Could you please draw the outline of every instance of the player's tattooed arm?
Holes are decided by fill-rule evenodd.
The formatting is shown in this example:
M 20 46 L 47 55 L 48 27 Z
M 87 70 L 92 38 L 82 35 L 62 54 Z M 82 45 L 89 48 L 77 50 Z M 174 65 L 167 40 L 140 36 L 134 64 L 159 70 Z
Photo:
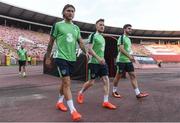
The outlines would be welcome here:
M 50 40 L 47 47 L 46 57 L 49 58 L 50 58 L 51 53 L 54 42 L 54 39 L 51 35 Z
M 79 45 L 82 51 L 86 54 L 87 52 L 87 48 L 86 50 L 85 46 L 83 42 L 83 39 L 81 37 L 79 40 Z

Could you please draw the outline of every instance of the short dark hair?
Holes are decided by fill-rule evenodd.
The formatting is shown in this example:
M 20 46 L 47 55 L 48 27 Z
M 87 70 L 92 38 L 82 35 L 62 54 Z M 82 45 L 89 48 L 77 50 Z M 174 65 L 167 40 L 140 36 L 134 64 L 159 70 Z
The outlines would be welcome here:
M 132 27 L 132 25 L 130 24 L 125 24 L 123 27 L 123 29 L 126 29 L 128 27 Z
M 96 21 L 96 24 L 101 21 L 105 22 L 104 21 L 104 19 L 100 19 Z
M 72 7 L 74 10 L 75 12 L 75 7 L 74 6 L 70 4 L 66 4 L 63 9 L 62 12 L 64 18 L 64 12 L 67 8 Z

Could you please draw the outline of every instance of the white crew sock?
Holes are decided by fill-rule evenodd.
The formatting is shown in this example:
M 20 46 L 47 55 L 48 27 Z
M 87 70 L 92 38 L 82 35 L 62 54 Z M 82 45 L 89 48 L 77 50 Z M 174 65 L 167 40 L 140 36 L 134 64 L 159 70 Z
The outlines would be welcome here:
M 140 92 L 139 88 L 136 88 L 135 91 L 136 95 L 139 95 L 140 93 Z
M 104 102 L 108 102 L 108 95 L 104 95 Z
M 62 103 L 64 98 L 64 95 L 59 94 L 58 103 Z
M 26 76 L 26 74 L 27 73 L 23 72 L 23 76 Z
M 117 87 L 113 86 L 113 92 L 117 92 Z
M 74 111 L 76 111 L 75 107 L 74 106 L 72 98 L 71 100 L 69 100 L 68 99 L 67 104 L 69 108 L 71 113 Z

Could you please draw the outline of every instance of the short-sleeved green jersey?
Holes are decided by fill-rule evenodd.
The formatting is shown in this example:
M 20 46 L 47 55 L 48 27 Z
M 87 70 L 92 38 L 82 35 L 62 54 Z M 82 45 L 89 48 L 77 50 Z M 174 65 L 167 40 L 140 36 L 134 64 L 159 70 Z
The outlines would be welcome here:
M 119 45 L 123 45 L 126 52 L 130 54 L 132 53 L 131 46 L 131 42 L 130 38 L 126 35 L 123 35 L 118 38 L 118 43 L 117 44 L 119 48 Z M 123 53 L 119 52 L 117 58 L 116 62 L 120 62 L 125 63 L 131 62 L 129 58 L 125 55 Z
M 28 60 L 26 59 L 26 55 L 27 51 L 24 49 L 20 49 L 18 50 L 17 51 L 17 55 L 18 53 L 19 60 L 24 61 Z
M 96 54 L 101 58 L 104 58 L 105 44 L 105 40 L 101 33 L 95 32 L 97 33 L 92 33 L 89 37 L 89 43 L 93 45 L 92 49 L 93 49 Z M 99 64 L 99 63 L 95 57 L 93 55 L 89 61 L 89 63 Z
M 53 57 L 55 58 L 59 58 L 69 61 L 76 61 L 76 50 L 77 40 L 78 42 L 81 37 L 80 32 L 80 30 L 78 26 L 73 24 L 74 23 L 70 23 L 64 21 L 58 22 L 52 27 L 51 33 L 51 36 L 55 39 L 56 47 Z

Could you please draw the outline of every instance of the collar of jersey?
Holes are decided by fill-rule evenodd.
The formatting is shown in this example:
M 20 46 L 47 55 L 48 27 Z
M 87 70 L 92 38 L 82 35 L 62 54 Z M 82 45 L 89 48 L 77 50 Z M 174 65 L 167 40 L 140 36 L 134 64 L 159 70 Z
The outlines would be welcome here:
M 125 37 L 127 37 L 129 36 L 124 34 Z
M 97 30 L 95 34 L 102 35 L 102 33 L 99 33 Z
M 64 21 L 66 20 L 62 20 L 63 23 L 67 23 L 67 22 Z M 73 24 L 73 22 L 71 22 L 68 24 Z

